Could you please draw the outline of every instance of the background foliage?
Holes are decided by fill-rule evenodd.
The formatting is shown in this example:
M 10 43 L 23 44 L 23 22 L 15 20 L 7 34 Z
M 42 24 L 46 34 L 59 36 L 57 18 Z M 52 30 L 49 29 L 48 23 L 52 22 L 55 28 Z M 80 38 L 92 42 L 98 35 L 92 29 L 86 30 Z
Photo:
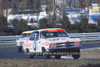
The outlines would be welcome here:
M 6 35 L 18 35 L 22 33 L 23 31 L 30 30 L 42 29 L 49 28 L 60 28 L 64 29 L 69 33 L 81 33 L 96 32 L 100 32 L 100 19 L 97 21 L 99 21 L 98 25 L 88 24 L 88 19 L 86 17 L 82 17 L 80 22 L 76 22 L 75 24 L 70 24 L 70 22 L 68 18 L 67 16 L 66 18 L 65 14 L 62 19 L 59 21 L 58 22 L 54 20 L 54 22 L 50 22 L 48 19 L 44 18 L 39 21 L 39 28 L 38 28 L 27 26 L 27 21 L 23 20 L 23 19 L 20 21 L 19 21 L 15 19 L 12 21 L 13 29 L 8 27 L 7 18 L 3 16 L 0 16 L 0 35 L 3 35 L 1 36 Z

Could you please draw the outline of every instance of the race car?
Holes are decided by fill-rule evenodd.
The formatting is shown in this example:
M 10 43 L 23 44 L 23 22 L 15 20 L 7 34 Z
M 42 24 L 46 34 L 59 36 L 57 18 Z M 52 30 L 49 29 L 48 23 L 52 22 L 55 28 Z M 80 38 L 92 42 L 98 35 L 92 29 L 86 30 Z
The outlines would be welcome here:
M 22 32 L 21 36 L 19 40 L 16 40 L 16 45 L 18 49 L 18 52 L 21 52 L 22 50 L 22 46 L 24 42 L 29 36 L 33 31 L 33 30 L 29 31 L 26 31 Z
M 74 59 L 78 59 L 80 56 L 80 39 L 78 38 L 71 38 L 68 36 L 66 31 L 60 28 L 51 28 L 47 29 L 40 29 L 33 32 L 31 34 L 28 39 L 24 42 L 23 47 L 24 52 L 25 52 L 27 55 L 28 53 L 30 58 L 34 58 L 35 55 L 44 56 L 49 59 L 51 55 L 52 56 L 55 56 L 56 59 L 60 59 L 62 55 L 63 56 L 66 55 L 71 54 Z

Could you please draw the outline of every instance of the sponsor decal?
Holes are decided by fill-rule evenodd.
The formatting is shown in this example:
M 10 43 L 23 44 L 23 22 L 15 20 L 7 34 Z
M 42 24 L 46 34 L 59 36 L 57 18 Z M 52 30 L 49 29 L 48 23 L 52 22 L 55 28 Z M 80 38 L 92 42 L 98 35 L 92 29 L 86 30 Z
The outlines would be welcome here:
M 74 46 L 80 46 L 80 42 L 75 42 Z
M 43 42 L 42 45 L 49 46 L 49 42 Z
M 29 47 L 33 44 L 31 43 L 24 43 L 23 46 L 28 47 Z
M 56 48 L 56 43 L 51 43 L 51 48 Z

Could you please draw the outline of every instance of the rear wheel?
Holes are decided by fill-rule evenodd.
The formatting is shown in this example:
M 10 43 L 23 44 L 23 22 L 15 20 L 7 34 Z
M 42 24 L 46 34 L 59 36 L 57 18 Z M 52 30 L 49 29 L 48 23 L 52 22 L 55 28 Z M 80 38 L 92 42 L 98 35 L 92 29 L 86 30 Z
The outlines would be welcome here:
M 79 59 L 80 57 L 79 53 L 78 55 L 73 55 L 71 56 L 75 59 Z
M 60 59 L 61 57 L 61 55 L 55 55 L 56 60 L 57 59 Z

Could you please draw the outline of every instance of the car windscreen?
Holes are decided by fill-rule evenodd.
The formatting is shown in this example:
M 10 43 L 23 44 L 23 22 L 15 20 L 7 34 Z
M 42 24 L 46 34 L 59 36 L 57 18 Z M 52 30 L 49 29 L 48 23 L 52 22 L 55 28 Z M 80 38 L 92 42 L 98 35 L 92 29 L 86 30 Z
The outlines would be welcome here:
M 30 33 L 25 33 L 21 35 L 21 38 L 28 37 L 30 36 Z
M 40 33 L 41 37 L 47 38 L 58 37 L 70 37 L 65 33 L 67 32 L 42 32 Z

